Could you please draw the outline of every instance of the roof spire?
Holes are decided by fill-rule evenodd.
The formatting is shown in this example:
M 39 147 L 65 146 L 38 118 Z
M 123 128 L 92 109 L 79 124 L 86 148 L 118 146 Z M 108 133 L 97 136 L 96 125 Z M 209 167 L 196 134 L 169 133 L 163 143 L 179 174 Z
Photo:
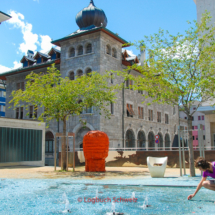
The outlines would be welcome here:
M 90 3 L 91 4 L 94 6 L 95 6 L 93 0 L 91 0 Z

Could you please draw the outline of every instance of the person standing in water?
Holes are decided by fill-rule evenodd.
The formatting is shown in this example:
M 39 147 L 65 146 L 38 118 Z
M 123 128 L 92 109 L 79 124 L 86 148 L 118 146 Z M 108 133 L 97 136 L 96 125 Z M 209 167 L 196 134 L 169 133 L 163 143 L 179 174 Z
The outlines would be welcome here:
M 215 180 L 206 180 L 208 176 L 209 176 L 215 179 L 215 161 L 213 162 L 209 162 L 204 159 L 206 158 L 200 157 L 195 160 L 195 167 L 202 171 L 203 171 L 202 179 L 201 180 L 197 187 L 195 192 L 192 194 L 188 196 L 188 200 L 192 199 L 197 193 L 201 188 L 202 187 L 215 191 Z

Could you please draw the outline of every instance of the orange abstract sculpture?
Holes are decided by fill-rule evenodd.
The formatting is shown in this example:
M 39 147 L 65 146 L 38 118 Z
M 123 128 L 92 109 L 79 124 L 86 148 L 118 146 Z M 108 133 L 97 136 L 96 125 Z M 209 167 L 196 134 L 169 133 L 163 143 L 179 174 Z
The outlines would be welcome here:
M 109 147 L 109 139 L 106 133 L 99 131 L 90 131 L 84 136 L 83 141 L 83 148 L 85 159 L 85 171 L 88 172 L 105 172 L 105 159 L 108 155 Z

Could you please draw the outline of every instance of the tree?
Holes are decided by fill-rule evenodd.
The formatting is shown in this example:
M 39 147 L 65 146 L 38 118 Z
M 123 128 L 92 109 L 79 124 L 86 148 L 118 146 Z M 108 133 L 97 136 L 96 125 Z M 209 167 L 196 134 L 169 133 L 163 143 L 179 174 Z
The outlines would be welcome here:
M 20 90 L 12 92 L 12 98 L 10 102 L 14 104 L 14 107 L 20 106 L 23 102 L 25 107 L 28 107 L 29 103 L 37 108 L 44 107 L 44 112 L 37 119 L 44 122 L 44 116 L 47 123 L 54 119 L 63 121 L 63 136 L 64 136 L 62 144 L 62 169 L 66 171 L 66 121 L 69 116 L 80 115 L 84 108 L 93 106 L 95 108 L 101 113 L 101 110 L 108 118 L 110 114 L 109 108 L 109 104 L 116 99 L 115 95 L 117 86 L 109 86 L 107 80 L 110 76 L 108 73 L 103 76 L 96 72 L 93 72 L 87 75 L 81 76 L 74 80 L 69 80 L 69 78 L 62 78 L 60 72 L 56 69 L 54 64 L 49 68 L 48 68 L 46 73 L 35 73 L 31 72 L 30 74 L 26 76 L 26 87 L 25 91 Z
M 198 101 L 197 109 L 204 102 L 213 99 L 215 90 L 215 53 L 215 27 L 212 25 L 208 25 L 211 19 L 208 12 L 202 16 L 201 24 L 194 21 L 194 23 L 190 23 L 190 28 L 186 31 L 184 35 L 178 34 L 175 36 L 171 35 L 168 31 L 161 30 L 153 35 L 149 36 L 145 36 L 145 39 L 134 44 L 144 50 L 148 50 L 149 57 L 145 61 L 143 66 L 134 65 L 127 68 L 127 70 L 133 69 L 138 71 L 142 74 L 135 77 L 119 71 L 118 74 L 124 76 L 125 79 L 130 79 L 134 81 L 134 90 L 141 90 L 146 91 L 145 98 L 151 97 L 151 102 L 161 103 L 165 103 L 173 105 L 180 105 L 180 109 L 187 115 L 188 123 L 188 132 L 190 175 L 195 176 L 192 130 L 192 117 L 196 110 L 191 111 L 191 107 L 195 101 Z

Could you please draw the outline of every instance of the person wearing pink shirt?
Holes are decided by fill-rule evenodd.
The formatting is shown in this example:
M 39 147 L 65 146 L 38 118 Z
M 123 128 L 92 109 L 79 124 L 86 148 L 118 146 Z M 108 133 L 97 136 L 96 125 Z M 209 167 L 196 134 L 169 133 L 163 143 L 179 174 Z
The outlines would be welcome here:
M 195 192 L 192 194 L 188 196 L 188 200 L 192 199 L 197 193 L 201 188 L 202 187 L 215 191 L 215 180 L 206 180 L 208 176 L 209 176 L 215 179 L 215 161 L 213 162 L 209 162 L 204 159 L 206 158 L 200 157 L 195 160 L 195 167 L 202 171 L 203 171 L 202 179 L 201 180 L 197 187 Z

